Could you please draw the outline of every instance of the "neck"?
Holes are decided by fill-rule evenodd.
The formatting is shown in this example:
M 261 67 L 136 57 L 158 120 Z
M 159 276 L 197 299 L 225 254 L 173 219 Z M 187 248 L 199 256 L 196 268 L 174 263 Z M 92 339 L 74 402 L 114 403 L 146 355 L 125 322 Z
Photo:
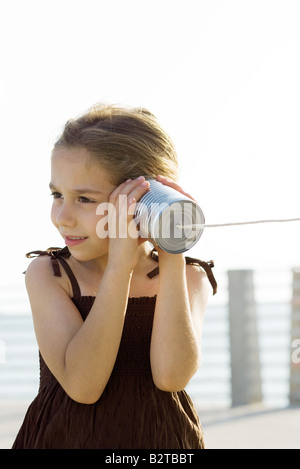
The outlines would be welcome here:
M 84 267 L 88 269 L 89 271 L 93 271 L 101 275 L 105 272 L 108 262 L 108 252 L 102 256 L 98 258 L 88 261 L 75 261 L 80 263 Z M 140 273 L 142 271 L 144 263 L 147 259 L 149 259 L 152 248 L 148 242 L 143 241 L 138 248 L 138 262 L 134 270 L 136 274 Z

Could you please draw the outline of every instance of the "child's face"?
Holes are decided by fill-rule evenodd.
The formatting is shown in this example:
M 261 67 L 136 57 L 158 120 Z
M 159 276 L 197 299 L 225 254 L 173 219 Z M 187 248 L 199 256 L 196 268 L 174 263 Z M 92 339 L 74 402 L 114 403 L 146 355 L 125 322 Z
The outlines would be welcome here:
M 84 148 L 62 148 L 53 152 L 51 164 L 51 180 L 50 187 L 54 198 L 51 213 L 52 221 L 64 239 L 73 257 L 79 261 L 86 261 L 93 260 L 108 253 L 108 238 L 102 239 L 97 236 L 96 226 L 101 218 L 96 212 L 97 207 L 100 203 L 108 201 L 109 196 L 116 186 L 110 182 L 109 173 L 96 162 Z

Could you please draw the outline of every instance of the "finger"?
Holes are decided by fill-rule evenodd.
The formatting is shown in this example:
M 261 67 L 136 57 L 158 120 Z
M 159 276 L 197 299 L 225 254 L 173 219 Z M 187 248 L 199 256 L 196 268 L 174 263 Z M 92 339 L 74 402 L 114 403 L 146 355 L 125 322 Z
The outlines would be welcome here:
M 181 186 L 175 182 L 175 181 L 168 177 L 158 175 L 156 179 L 163 184 L 173 188 L 181 192 L 182 190 Z
M 133 180 L 129 179 L 116 188 L 112 193 L 109 198 L 109 202 L 115 205 L 120 203 L 120 199 L 124 196 L 127 197 L 127 205 L 130 205 L 129 199 L 135 199 L 135 201 L 139 200 L 145 192 L 149 189 L 150 183 L 142 176 Z
M 137 200 L 149 189 L 150 183 L 144 180 L 146 179 L 142 176 L 132 181 L 132 182 L 126 185 L 122 191 L 122 195 L 123 194 L 127 195 L 128 198 L 134 198 Z
M 132 197 L 137 201 L 139 201 L 142 196 L 149 190 L 150 185 L 149 181 L 144 181 L 146 180 L 142 181 L 131 191 L 130 196 L 131 197 Z
M 182 187 L 170 178 L 163 176 L 159 175 L 156 179 L 163 184 L 168 186 L 176 190 L 189 198 L 197 203 L 196 199 L 188 193 L 183 190 Z
M 130 179 L 128 179 L 115 188 L 111 193 L 109 197 L 109 201 L 113 203 L 115 202 L 122 191 L 123 191 L 125 187 L 131 183 L 133 181 Z
M 139 177 L 132 180 L 128 180 L 128 182 L 124 187 L 122 191 L 123 194 L 129 195 L 134 189 L 145 181 L 145 178 L 142 176 Z
M 181 193 L 183 194 L 192 200 L 196 203 L 198 204 L 197 200 L 192 196 L 188 193 L 182 190 Z

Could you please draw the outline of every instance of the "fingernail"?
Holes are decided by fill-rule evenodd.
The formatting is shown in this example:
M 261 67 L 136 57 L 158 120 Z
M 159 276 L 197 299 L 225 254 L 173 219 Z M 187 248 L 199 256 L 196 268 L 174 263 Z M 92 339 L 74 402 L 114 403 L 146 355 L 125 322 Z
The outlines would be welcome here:
M 136 179 L 139 181 L 141 180 L 144 179 L 144 176 L 141 176 Z

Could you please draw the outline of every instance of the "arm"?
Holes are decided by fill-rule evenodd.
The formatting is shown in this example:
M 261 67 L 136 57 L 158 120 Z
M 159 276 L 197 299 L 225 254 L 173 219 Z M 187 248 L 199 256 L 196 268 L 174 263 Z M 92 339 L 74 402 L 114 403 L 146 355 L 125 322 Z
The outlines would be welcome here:
M 209 284 L 205 273 L 198 267 L 185 265 L 185 260 L 182 254 L 169 254 L 159 250 L 160 267 L 159 285 L 153 327 L 150 356 L 153 379 L 158 388 L 167 391 L 178 391 L 185 387 L 200 365 L 201 357 L 201 345 L 202 323 L 207 302 L 209 288 Z
M 129 237 L 125 238 L 111 236 L 109 240 L 108 262 L 93 305 L 86 320 L 82 320 L 79 312 L 73 303 L 63 285 L 54 277 L 48 258 L 38 258 L 30 264 L 26 276 L 26 283 L 31 305 L 38 344 L 42 355 L 47 365 L 51 371 L 70 397 L 76 401 L 87 404 L 97 401 L 101 395 L 108 381 L 114 365 L 120 344 L 126 311 L 132 272 L 138 260 L 138 239 Z M 138 179 L 121 184 L 115 189 L 109 198 L 110 203 L 114 205 L 119 215 L 119 195 L 126 195 L 130 204 L 133 200 L 137 200 L 146 190 L 142 180 Z M 133 218 L 127 214 L 127 206 L 126 211 L 120 214 L 121 221 L 128 225 Z
M 112 371 L 118 351 L 122 333 L 126 309 L 131 273 L 119 270 L 107 269 L 100 285 L 97 296 L 86 321 L 83 321 L 77 309 L 68 295 L 53 275 L 49 259 L 45 258 L 39 258 L 32 262 L 27 270 L 26 277 L 26 283 L 31 305 L 37 339 L 41 353 L 48 367 L 71 398 L 79 402 L 88 404 L 94 402 L 101 396 Z

